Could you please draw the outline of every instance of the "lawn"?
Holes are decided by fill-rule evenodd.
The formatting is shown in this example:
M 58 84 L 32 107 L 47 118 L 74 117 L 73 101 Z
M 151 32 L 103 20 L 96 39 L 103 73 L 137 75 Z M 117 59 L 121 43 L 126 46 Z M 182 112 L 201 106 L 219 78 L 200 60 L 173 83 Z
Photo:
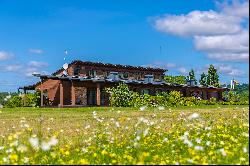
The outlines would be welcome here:
M 141 107 L 140 109 L 124 108 L 98 107 L 74 108 L 8 108 L 0 109 L 0 164 L 249 164 L 249 110 L 248 106 L 206 106 L 198 107 L 167 108 L 161 107 L 151 108 Z

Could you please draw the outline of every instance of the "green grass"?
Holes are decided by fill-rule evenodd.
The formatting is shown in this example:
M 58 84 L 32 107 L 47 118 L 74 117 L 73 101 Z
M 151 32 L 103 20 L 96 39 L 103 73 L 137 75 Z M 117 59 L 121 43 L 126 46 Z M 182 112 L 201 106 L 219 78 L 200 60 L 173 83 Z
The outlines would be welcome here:
M 147 108 L 142 111 L 140 109 L 130 108 L 94 107 L 76 108 L 8 108 L 0 109 L 0 164 L 179 164 L 248 164 L 249 156 L 249 110 L 248 106 L 213 106 L 167 108 L 160 110 L 157 108 Z M 31 145 L 30 138 L 34 140 L 39 140 L 39 144 L 38 149 Z M 48 141 L 54 137 L 54 145 L 49 145 Z M 194 119 L 189 119 L 192 114 Z

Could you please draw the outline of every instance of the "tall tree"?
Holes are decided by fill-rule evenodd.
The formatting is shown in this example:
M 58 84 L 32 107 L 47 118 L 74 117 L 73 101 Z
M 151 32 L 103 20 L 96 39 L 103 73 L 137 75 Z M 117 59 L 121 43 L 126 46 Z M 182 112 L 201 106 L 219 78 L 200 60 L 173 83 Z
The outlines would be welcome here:
M 219 77 L 217 73 L 217 69 L 212 65 L 211 64 L 208 70 L 207 81 L 207 85 L 218 87 L 219 87 Z
M 179 75 L 181 76 L 174 76 L 168 75 L 164 77 L 164 80 L 169 83 L 183 84 L 187 83 L 186 82 L 185 76 Z
M 200 85 L 206 86 L 207 84 L 207 77 L 205 73 L 203 72 L 201 75 L 201 77 L 199 81 Z
M 189 76 L 187 76 L 187 79 L 190 80 L 194 80 L 196 85 L 197 83 L 197 79 L 196 81 L 194 70 L 192 68 L 190 72 L 189 71 Z

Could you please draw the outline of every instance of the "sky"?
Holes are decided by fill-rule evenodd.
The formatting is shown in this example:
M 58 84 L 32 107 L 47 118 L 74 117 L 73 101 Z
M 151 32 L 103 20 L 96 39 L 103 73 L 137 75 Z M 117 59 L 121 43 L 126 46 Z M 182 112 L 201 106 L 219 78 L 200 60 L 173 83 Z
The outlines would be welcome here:
M 39 79 L 33 76 L 32 73 L 51 74 L 61 67 L 65 62 L 69 63 L 74 60 L 78 60 L 139 66 L 161 67 L 168 70 L 166 75 L 188 75 L 189 70 L 194 69 L 198 81 L 202 72 L 207 72 L 208 67 L 211 63 L 217 68 L 220 78 L 220 82 L 229 84 L 232 77 L 241 83 L 249 83 L 249 15 L 249 0 L 190 0 L 186 1 L 180 0 L 171 1 L 167 0 L 67 0 L 0 0 L 0 91 L 9 91 L 16 92 L 18 87 L 36 83 Z M 68 54 L 63 54 L 66 49 Z

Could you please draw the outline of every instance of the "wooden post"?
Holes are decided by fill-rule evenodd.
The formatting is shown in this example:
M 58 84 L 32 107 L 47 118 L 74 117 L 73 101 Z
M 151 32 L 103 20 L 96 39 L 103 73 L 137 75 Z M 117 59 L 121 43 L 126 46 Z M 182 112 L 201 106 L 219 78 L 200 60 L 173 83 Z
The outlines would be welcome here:
M 41 107 L 42 107 L 44 103 L 43 102 L 43 90 L 42 83 L 43 85 L 43 80 L 41 78 L 41 89 L 40 87 L 41 93 L 41 99 L 40 97 L 41 101 Z
M 24 89 L 24 99 L 23 97 L 24 102 L 24 106 L 26 106 L 26 89 Z
M 60 88 L 60 101 L 59 106 L 62 107 L 63 105 L 63 99 L 64 101 L 63 93 L 63 89 L 62 80 L 59 84 Z
M 71 105 L 73 105 L 74 107 L 76 99 L 75 98 L 75 88 L 72 80 L 71 83 Z
M 202 98 L 206 100 L 207 100 L 207 92 L 208 91 L 204 90 L 202 92 Z
M 100 106 L 101 105 L 100 98 L 101 97 L 100 92 L 101 94 L 100 89 L 100 85 L 101 84 L 97 83 L 96 96 L 96 100 L 97 106 Z

